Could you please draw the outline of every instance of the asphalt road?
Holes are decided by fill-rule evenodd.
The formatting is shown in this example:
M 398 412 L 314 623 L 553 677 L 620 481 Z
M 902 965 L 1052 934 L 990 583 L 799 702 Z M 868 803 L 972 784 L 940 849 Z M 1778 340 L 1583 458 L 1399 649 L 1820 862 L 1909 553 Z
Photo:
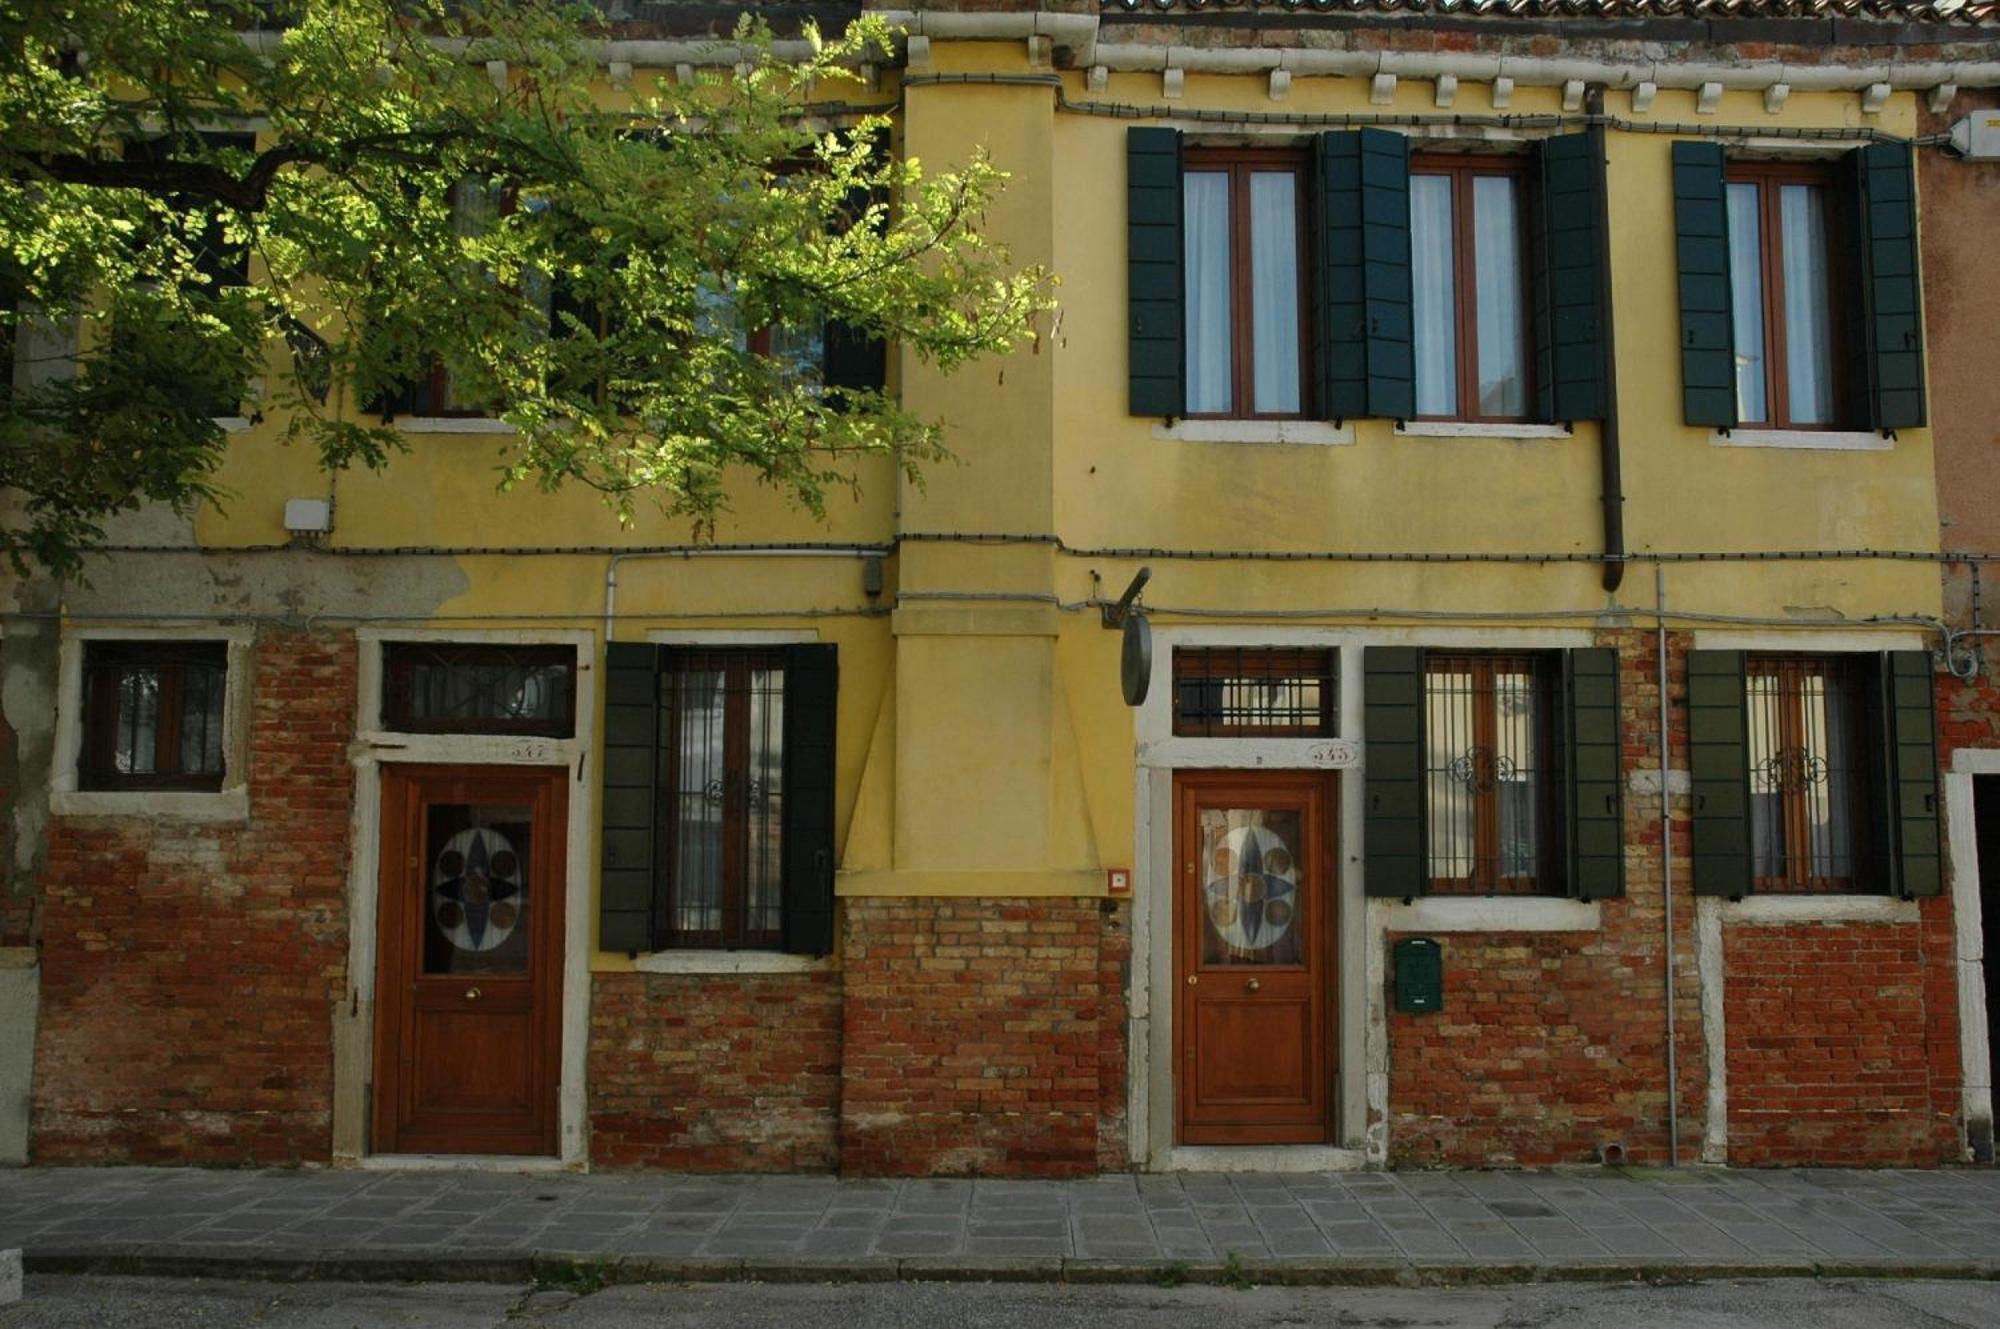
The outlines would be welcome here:
M 708 1329 L 829 1329 L 1277 1329 L 1281 1326 L 1326 1326 L 1348 1329 L 1786 1329 L 1990 1329 L 2000 1324 L 2000 1284 L 1963 1282 L 1765 1280 L 1672 1286 L 1554 1284 L 1494 1289 L 1249 1289 L 925 1284 L 621 1286 L 590 1293 L 496 1285 L 283 1284 L 179 1279 L 33 1277 L 23 1302 L 0 1310 L 0 1329 L 374 1329 L 378 1326 L 421 1326 L 425 1329 Z

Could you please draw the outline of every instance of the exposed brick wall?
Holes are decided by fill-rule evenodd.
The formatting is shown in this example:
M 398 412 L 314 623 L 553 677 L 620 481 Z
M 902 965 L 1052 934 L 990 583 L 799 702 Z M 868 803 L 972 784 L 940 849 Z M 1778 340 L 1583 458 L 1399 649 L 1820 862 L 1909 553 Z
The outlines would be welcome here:
M 1933 1165 L 1960 1160 L 1964 1152 L 1954 927 L 1949 895 L 1919 901 L 1920 922 L 1724 927 L 1723 934 L 1729 1161 L 1737 1165 Z M 1951 750 L 1966 743 L 1996 747 L 1994 693 L 1939 674 L 1940 764 L 1948 769 Z
M 1591 1160 L 1600 1142 L 1620 1141 L 1634 1162 L 1663 1163 L 1668 1153 L 1660 802 L 1657 793 L 1628 790 L 1625 796 L 1626 895 L 1601 904 L 1602 929 L 1594 933 L 1432 933 L 1444 946 L 1445 1008 L 1433 1014 L 1396 1013 L 1392 988 L 1379 996 L 1389 1007 L 1389 1143 L 1391 1162 L 1408 1165 L 1531 1165 Z M 1689 882 L 1687 799 L 1673 799 L 1677 1041 L 1681 1157 L 1696 1158 L 1703 1124 L 1702 1041 Z M 1601 632 L 1597 643 L 1619 650 L 1625 767 L 1659 770 L 1657 644 L 1651 632 Z M 1684 687 L 1687 634 L 1669 634 L 1671 767 L 1686 768 Z
M 1123 1162 L 1124 1030 L 1122 991 L 1129 947 L 1126 906 L 1088 899 L 954 899 L 854 898 L 846 901 L 845 1002 L 841 1137 L 842 1170 L 854 1174 L 1084 1175 Z
M 1928 1166 L 1957 1157 L 1957 1048 L 1950 1047 L 1950 1068 L 1936 1064 L 1926 1031 L 1932 972 L 1950 976 L 1948 907 L 1943 899 L 1924 902 L 1925 925 L 1854 923 L 1725 929 L 1725 1015 L 1728 1048 L 1729 1160 L 1735 1165 Z M 1946 944 L 1942 957 L 1929 953 L 1935 939 Z
M 842 1024 L 840 974 L 826 973 L 772 975 L 593 974 L 587 1075 L 591 1163 L 600 1168 L 749 1172 L 827 1171 L 836 1167 Z
M 42 975 L 31 1149 L 37 1162 L 163 1162 L 285 1165 L 328 1158 L 332 1081 L 331 1009 L 345 991 L 347 854 L 353 774 L 346 751 L 354 716 L 356 647 L 352 634 L 264 630 L 255 645 L 248 740 L 250 815 L 246 823 L 214 824 L 139 817 L 51 819 L 44 891 Z

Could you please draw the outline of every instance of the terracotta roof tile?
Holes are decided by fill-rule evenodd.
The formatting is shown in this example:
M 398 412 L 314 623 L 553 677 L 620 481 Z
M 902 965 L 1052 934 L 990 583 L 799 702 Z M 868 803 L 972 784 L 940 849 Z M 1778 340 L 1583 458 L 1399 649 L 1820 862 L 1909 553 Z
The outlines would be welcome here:
M 1351 13 L 1538 18 L 1791 18 L 1858 19 L 1888 22 L 2000 25 L 2000 4 L 1987 0 L 1101 0 L 1102 9 L 1136 12 L 1192 12 L 1255 8 L 1300 13 Z

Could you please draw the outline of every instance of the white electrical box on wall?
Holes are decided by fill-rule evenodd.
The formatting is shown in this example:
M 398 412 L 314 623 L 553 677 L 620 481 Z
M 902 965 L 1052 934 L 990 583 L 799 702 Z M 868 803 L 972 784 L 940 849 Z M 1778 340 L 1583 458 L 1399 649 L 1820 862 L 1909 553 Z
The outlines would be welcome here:
M 1977 161 L 2000 160 L 2000 110 L 1983 110 L 1970 113 L 1954 124 L 1950 132 L 1950 144 L 1964 158 Z
M 331 530 L 331 503 L 326 499 L 294 498 L 286 501 L 284 509 L 284 526 L 287 531 L 297 534 L 324 534 Z

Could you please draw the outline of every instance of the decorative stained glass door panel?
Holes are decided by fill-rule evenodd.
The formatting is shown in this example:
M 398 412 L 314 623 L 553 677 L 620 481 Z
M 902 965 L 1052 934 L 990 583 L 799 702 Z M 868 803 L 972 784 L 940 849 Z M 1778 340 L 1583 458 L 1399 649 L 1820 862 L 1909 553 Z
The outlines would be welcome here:
M 558 1054 L 567 783 L 561 768 L 389 766 L 383 773 L 373 1146 L 374 1152 L 549 1154 L 556 1152 Z
M 1319 772 L 1187 772 L 1176 775 L 1176 849 L 1181 869 L 1176 896 L 1176 1068 L 1180 1142 L 1192 1144 L 1321 1143 L 1331 1139 L 1331 1013 L 1333 936 L 1332 775 Z

